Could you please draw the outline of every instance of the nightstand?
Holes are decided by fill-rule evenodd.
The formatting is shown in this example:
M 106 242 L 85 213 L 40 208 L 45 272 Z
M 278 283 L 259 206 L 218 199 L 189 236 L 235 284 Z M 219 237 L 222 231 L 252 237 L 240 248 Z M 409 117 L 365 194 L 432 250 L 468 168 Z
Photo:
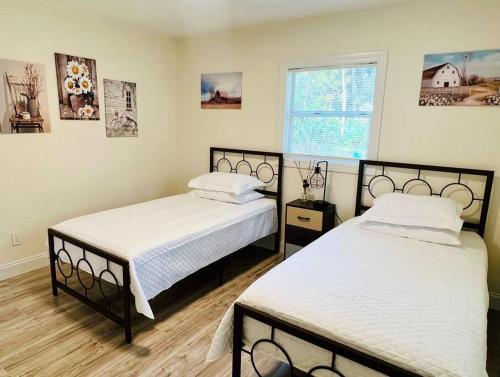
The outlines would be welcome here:
M 286 217 L 285 234 L 284 259 L 286 259 L 287 243 L 293 244 L 299 246 L 305 246 L 318 238 L 325 233 L 334 228 L 335 220 L 335 205 L 328 202 L 319 203 L 312 201 L 303 201 L 298 199 L 286 204 Z

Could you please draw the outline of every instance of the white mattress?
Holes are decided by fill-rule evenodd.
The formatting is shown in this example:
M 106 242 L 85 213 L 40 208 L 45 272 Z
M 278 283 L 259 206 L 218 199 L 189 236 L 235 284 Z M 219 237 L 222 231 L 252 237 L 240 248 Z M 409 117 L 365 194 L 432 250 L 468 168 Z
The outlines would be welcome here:
M 248 288 L 237 301 L 389 362 L 425 376 L 486 376 L 486 338 L 488 301 L 487 278 L 487 251 L 483 241 L 476 233 L 462 232 L 462 247 L 440 245 L 362 230 L 350 220 L 336 228 L 271 270 Z M 329 365 L 332 361 L 329 353 L 278 332 L 275 339 L 290 353 L 294 366 L 306 372 L 315 365 Z M 207 360 L 214 360 L 231 350 L 232 338 L 233 306 L 225 315 L 215 335 Z M 247 319 L 244 323 L 244 342 L 251 345 L 258 339 L 269 336 L 269 329 Z M 348 377 L 380 375 L 344 359 L 338 358 L 337 368 Z
M 234 204 L 199 198 L 187 194 L 183 194 L 79 217 L 54 225 L 53 229 L 128 260 L 130 266 L 131 290 L 134 295 L 137 311 L 151 318 L 155 318 L 148 301 L 159 293 L 198 270 L 247 245 L 276 231 L 277 225 L 276 200 L 264 198 L 244 204 Z M 106 267 L 105 261 L 101 258 L 87 254 L 97 276 Z M 82 250 L 67 244 L 67 248 L 74 262 L 82 256 Z M 112 264 L 110 269 L 120 275 L 119 266 Z M 55 251 L 61 247 L 61 240 L 55 239 Z

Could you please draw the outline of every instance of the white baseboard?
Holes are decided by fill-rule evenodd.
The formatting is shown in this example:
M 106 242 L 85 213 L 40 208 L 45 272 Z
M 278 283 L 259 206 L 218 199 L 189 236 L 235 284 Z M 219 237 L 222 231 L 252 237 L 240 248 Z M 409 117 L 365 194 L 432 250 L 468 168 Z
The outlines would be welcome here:
M 490 292 L 490 303 L 489 308 L 495 310 L 500 311 L 500 293 L 494 292 Z
M 48 256 L 47 252 L 43 252 L 38 254 L 0 265 L 0 281 L 43 267 L 47 266 L 49 265 Z

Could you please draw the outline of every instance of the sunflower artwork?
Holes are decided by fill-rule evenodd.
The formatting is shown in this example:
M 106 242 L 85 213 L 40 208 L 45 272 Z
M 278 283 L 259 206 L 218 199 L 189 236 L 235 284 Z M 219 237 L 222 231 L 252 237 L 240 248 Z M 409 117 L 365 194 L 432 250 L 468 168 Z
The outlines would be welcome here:
M 59 99 L 60 119 L 91 120 L 99 120 L 99 108 L 96 71 L 96 63 L 94 59 L 85 58 L 56 53 L 55 56 Z

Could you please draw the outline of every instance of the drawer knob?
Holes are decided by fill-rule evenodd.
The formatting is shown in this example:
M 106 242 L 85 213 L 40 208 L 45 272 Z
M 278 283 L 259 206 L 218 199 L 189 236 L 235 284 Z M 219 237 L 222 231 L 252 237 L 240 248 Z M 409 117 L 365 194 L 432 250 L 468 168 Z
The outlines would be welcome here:
M 310 222 L 311 219 L 308 217 L 297 216 L 297 219 L 300 221 L 306 222 Z

